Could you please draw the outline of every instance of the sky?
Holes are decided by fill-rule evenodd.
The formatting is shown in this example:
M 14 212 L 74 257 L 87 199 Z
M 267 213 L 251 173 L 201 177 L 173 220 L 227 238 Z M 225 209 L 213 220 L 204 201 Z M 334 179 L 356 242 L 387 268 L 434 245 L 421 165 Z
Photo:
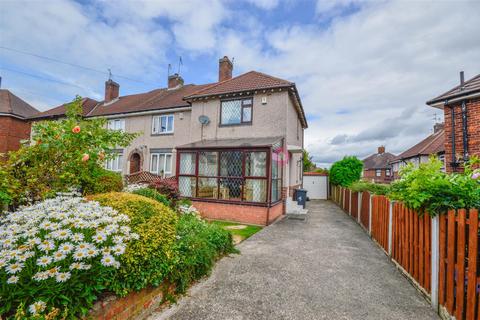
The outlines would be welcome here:
M 77 95 L 103 100 L 105 82 L 111 70 L 113 79 L 119 83 L 121 95 L 143 92 L 166 86 L 169 63 L 173 72 L 180 72 L 186 83 L 214 83 L 218 76 L 218 59 L 226 55 L 234 59 L 234 76 L 252 70 L 264 72 L 296 83 L 306 112 L 309 126 L 305 133 L 305 147 L 319 166 L 327 166 L 347 155 L 363 158 L 375 152 L 380 145 L 385 145 L 388 152 L 398 154 L 431 134 L 435 120 L 442 121 L 442 111 L 426 106 L 425 101 L 437 96 L 459 83 L 459 71 L 463 70 L 467 80 L 480 72 L 480 1 L 329 0 L 307 1 L 258 0 L 96 1 L 48 0 L 42 1 L 0 0 L 0 67 L 1 85 L 39 109 L 44 110 L 71 100 Z

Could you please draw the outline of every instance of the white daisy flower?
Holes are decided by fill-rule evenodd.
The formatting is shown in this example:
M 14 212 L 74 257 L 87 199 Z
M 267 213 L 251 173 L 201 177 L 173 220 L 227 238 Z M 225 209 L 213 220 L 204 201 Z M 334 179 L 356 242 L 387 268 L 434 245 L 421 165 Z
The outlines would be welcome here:
M 81 268 L 81 263 L 75 262 L 73 263 L 69 266 L 70 271 L 71 270 L 80 270 Z
M 83 241 L 84 237 L 85 236 L 81 233 L 74 233 L 71 237 L 72 240 L 76 242 L 80 242 Z
M 97 232 L 93 238 L 93 239 L 96 243 L 100 243 L 104 242 L 107 238 L 106 234 L 103 232 Z
M 65 259 L 66 257 L 66 256 L 63 252 L 59 251 L 58 251 L 54 253 L 53 256 L 54 261 L 57 262 Z
M 80 267 L 81 270 L 88 270 L 92 267 L 91 266 L 90 264 L 80 263 L 81 266 Z
M 113 254 L 119 256 L 117 255 L 122 255 L 125 251 L 126 247 L 123 245 L 115 245 L 115 246 L 111 248 Z
M 61 252 L 65 254 L 67 254 L 71 252 L 74 248 L 74 246 L 70 243 L 66 242 L 66 243 L 61 244 L 58 249 Z
M 7 266 L 6 269 L 7 273 L 12 274 L 14 274 L 20 272 L 23 268 L 23 264 L 21 263 L 16 263 L 18 262 L 14 263 L 13 263 Z
M 48 252 L 54 250 L 55 248 L 54 242 L 50 240 L 45 240 L 39 245 L 39 249 L 43 251 Z
M 52 258 L 49 256 L 43 256 L 37 259 L 37 265 L 42 266 L 42 267 L 45 266 L 49 265 L 52 261 Z
M 73 258 L 75 261 L 79 261 L 86 258 L 87 256 L 85 250 L 78 250 L 73 254 Z
M 114 265 L 116 261 L 112 255 L 108 254 L 109 255 L 104 255 L 101 260 L 102 265 L 105 266 L 112 266 Z
M 37 301 L 29 306 L 29 312 L 33 315 L 38 315 L 43 312 L 46 308 L 46 303 L 42 301 Z
M 87 248 L 85 252 L 87 257 L 89 258 L 97 256 L 99 252 L 98 251 L 98 250 L 93 247 Z
M 64 282 L 71 278 L 71 273 L 69 272 L 60 272 L 56 274 L 56 282 Z
M 8 278 L 7 281 L 8 284 L 15 284 L 19 281 L 19 277 L 15 276 L 12 276 Z
M 50 276 L 48 272 L 49 271 L 45 271 L 41 272 L 37 272 L 33 277 L 34 280 L 39 281 L 45 280 L 49 278 Z

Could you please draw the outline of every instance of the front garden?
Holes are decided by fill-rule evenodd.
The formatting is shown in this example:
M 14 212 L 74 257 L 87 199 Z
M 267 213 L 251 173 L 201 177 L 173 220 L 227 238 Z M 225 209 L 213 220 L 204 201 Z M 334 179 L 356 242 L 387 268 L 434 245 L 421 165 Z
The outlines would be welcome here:
M 203 220 L 189 202 L 180 199 L 175 184 L 164 181 L 148 186 L 125 186 L 120 175 L 104 169 L 104 162 L 115 155 L 110 151 L 120 146 L 126 148 L 136 135 L 117 131 L 107 130 L 103 119 L 84 120 L 80 115 L 80 100 L 76 99 L 68 108 L 67 118 L 62 121 L 41 122 L 34 125 L 32 143 L 27 143 L 18 151 L 9 153 L 7 158 L 0 162 L 0 208 L 4 208 L 0 218 L 0 318 L 13 319 L 73 319 L 87 315 L 95 302 L 111 294 L 123 297 L 132 292 L 154 287 L 174 288 L 172 293 L 182 293 L 196 280 L 208 274 L 219 257 L 235 252 L 231 234 L 220 226 Z

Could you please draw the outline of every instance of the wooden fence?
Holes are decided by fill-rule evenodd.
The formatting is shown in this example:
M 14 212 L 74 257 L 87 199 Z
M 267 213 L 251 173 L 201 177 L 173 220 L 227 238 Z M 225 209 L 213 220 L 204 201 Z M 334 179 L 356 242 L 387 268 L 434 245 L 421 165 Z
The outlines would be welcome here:
M 478 210 L 466 210 L 450 211 L 432 218 L 426 213 L 422 214 L 407 208 L 401 203 L 389 201 L 388 197 L 375 195 L 364 192 L 360 195 L 347 189 L 332 185 L 332 200 L 338 204 L 344 211 L 362 225 L 406 275 L 410 277 L 423 291 L 430 299 L 433 307 L 442 315 L 452 315 L 458 320 L 480 319 L 480 279 L 479 232 L 480 227 L 479 223 Z

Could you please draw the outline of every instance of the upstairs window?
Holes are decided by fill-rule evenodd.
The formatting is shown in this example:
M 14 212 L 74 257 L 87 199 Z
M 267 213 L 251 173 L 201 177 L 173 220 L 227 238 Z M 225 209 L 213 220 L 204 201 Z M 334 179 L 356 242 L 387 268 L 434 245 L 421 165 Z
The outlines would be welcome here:
M 387 177 L 391 176 L 391 172 L 390 169 L 386 169 L 386 173 L 385 171 L 386 176 L 389 176 Z
M 246 99 L 229 100 L 221 102 L 221 118 L 220 125 L 229 125 L 248 124 L 252 122 L 252 114 L 253 98 L 244 98 Z
M 166 134 L 173 133 L 174 131 L 174 115 L 172 114 L 168 114 L 170 115 L 166 115 L 154 116 L 152 122 L 152 134 Z
M 379 169 L 376 169 L 376 177 L 381 177 L 381 171 L 383 170 Z
M 125 131 L 125 119 L 110 119 L 112 120 L 108 120 L 107 127 L 108 129 L 112 130 L 116 130 Z

